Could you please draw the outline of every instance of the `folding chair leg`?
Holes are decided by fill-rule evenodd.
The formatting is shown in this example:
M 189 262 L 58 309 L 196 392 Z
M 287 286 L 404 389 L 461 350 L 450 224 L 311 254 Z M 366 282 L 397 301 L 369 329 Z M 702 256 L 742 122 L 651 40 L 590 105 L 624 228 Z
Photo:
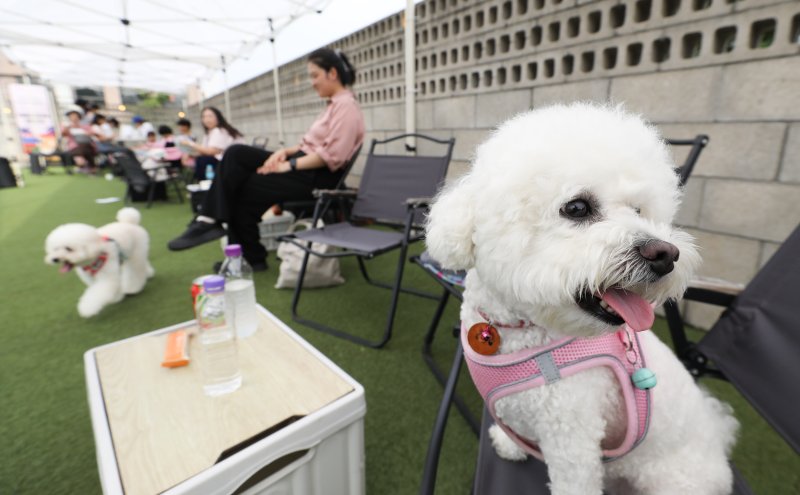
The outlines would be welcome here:
M 693 342 L 689 341 L 686 335 L 683 321 L 676 300 L 670 299 L 663 305 L 668 325 L 676 356 L 681 360 L 686 368 L 695 379 L 705 376 L 709 376 L 720 379 L 726 379 L 720 371 L 709 365 L 709 361 L 706 355 L 698 349 L 697 345 Z
M 423 359 L 440 385 L 445 386 L 451 377 L 441 370 L 433 357 L 431 348 L 440 320 L 450 296 L 450 292 L 445 289 L 441 298 L 433 319 L 425 336 L 422 352 Z M 479 421 L 477 420 L 461 397 L 453 392 L 452 399 L 461 415 L 476 435 L 476 437 L 479 433 Z M 461 343 L 456 343 L 459 347 Z
M 322 332 L 357 343 L 364 346 L 377 349 L 382 348 L 390 340 L 397 306 L 407 250 L 407 246 L 405 243 L 401 248 L 397 271 L 395 278 L 396 284 L 392 292 L 392 297 L 383 336 L 379 340 L 373 341 L 354 335 L 350 334 L 338 329 L 330 327 L 321 323 L 300 317 L 297 310 L 310 254 L 307 250 L 300 270 L 292 302 L 292 316 L 293 320 Z
M 184 204 L 184 200 L 182 192 L 179 184 L 178 183 L 177 179 L 171 179 L 170 181 L 172 185 L 180 204 Z
M 368 274 L 364 260 L 359 256 L 358 261 L 359 267 L 363 277 L 370 284 L 381 288 L 390 289 L 394 289 L 393 285 L 378 281 L 373 280 Z M 430 293 L 411 288 L 400 287 L 400 291 L 422 297 L 438 300 L 440 296 Z
M 151 182 L 148 188 L 148 199 L 146 208 L 148 208 L 149 209 L 152 205 L 154 198 L 155 191 L 156 187 L 156 183 L 155 182 Z
M 441 403 L 437 414 L 426 457 L 420 491 L 420 495 L 432 495 L 434 492 L 439 459 L 447 420 L 452 402 L 455 396 L 455 390 L 463 361 L 463 352 L 459 339 L 456 349 Z

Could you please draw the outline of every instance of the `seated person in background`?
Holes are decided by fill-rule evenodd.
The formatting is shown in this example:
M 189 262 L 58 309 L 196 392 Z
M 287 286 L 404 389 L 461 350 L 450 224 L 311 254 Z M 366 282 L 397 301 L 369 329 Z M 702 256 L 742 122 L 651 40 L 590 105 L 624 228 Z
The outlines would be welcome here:
M 183 151 L 181 161 L 183 166 L 190 167 L 194 169 L 195 165 L 195 159 L 189 152 L 191 149 L 187 142 L 195 142 L 195 138 L 191 135 L 191 121 L 182 117 L 176 123 L 178 133 L 175 137 L 176 145 Z
M 92 130 L 89 125 L 81 124 L 82 110 L 77 106 L 69 109 L 66 113 L 69 122 L 62 129 L 62 136 L 67 140 L 66 149 L 67 153 L 73 161 L 81 170 L 92 174 L 96 173 L 95 159 L 97 152 L 92 136 Z
M 109 143 L 113 140 L 114 134 L 113 130 L 107 121 L 105 116 L 101 114 L 96 114 L 91 125 L 92 132 L 99 143 Z
M 348 88 L 355 80 L 355 70 L 342 52 L 322 48 L 309 55 L 307 67 L 312 87 L 328 104 L 322 114 L 315 120 L 298 145 L 272 152 L 250 146 L 240 145 L 231 146 L 223 157 L 220 168 L 202 205 L 202 215 L 197 217 L 183 234 L 168 243 L 170 251 L 187 249 L 218 238 L 226 234 L 221 222 L 227 222 L 228 242 L 242 244 L 244 257 L 256 271 L 266 270 L 266 250 L 260 242 L 258 224 L 263 213 L 274 204 L 286 201 L 312 199 L 312 190 L 335 187 L 344 172 L 343 168 L 363 142 L 365 129 L 363 116 L 355 96 Z
M 143 146 L 147 149 L 152 149 L 160 147 L 155 131 L 149 131 L 146 136 L 146 141 Z
M 242 142 L 242 134 L 226 121 L 222 113 L 216 107 L 205 107 L 201 113 L 201 121 L 206 133 L 201 144 L 191 141 L 182 143 L 193 150 L 195 157 L 195 180 L 200 181 L 206 179 L 206 170 L 210 164 L 216 174 L 216 168 L 227 148 L 233 144 Z
M 115 144 L 119 142 L 120 136 L 120 123 L 115 117 L 110 117 L 107 122 L 109 125 L 112 132 L 112 140 Z
M 122 151 L 125 149 L 118 146 L 114 143 L 115 137 L 115 133 L 113 128 L 106 120 L 105 116 L 101 114 L 96 114 L 91 127 L 93 136 L 95 138 L 98 152 L 102 154 L 111 153 L 117 151 Z
M 180 170 L 181 166 L 182 152 L 176 144 L 176 140 L 172 133 L 172 129 L 168 126 L 162 125 L 158 127 L 158 131 L 160 138 L 158 145 L 164 149 L 164 160 L 170 162 L 170 168 Z
M 152 124 L 139 115 L 135 115 L 132 119 L 133 129 L 134 127 L 133 139 L 146 140 L 148 135 L 151 133 L 155 133 L 155 130 Z

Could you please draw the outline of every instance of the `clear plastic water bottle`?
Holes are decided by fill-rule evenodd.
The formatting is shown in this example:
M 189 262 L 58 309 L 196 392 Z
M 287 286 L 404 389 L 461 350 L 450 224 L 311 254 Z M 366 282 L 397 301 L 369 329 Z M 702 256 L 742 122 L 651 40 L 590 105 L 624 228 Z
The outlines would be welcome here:
M 221 276 L 209 276 L 204 279 L 203 284 L 204 289 L 198 302 L 198 316 L 200 329 L 199 337 L 203 355 L 202 367 L 204 392 L 210 396 L 216 396 L 232 392 L 241 387 L 242 379 L 239 368 L 236 341 L 236 334 L 232 325 L 226 323 L 225 300 L 225 279 Z
M 206 167 L 205 172 L 205 178 L 208 180 L 213 180 L 215 176 L 215 173 L 213 164 L 209 163 Z
M 245 338 L 255 333 L 258 326 L 258 317 L 256 307 L 256 300 L 252 269 L 242 255 L 242 247 L 238 244 L 231 244 L 226 246 L 224 251 L 226 258 L 221 266 L 219 274 L 225 277 L 225 298 L 228 321 L 233 322 L 238 338 Z

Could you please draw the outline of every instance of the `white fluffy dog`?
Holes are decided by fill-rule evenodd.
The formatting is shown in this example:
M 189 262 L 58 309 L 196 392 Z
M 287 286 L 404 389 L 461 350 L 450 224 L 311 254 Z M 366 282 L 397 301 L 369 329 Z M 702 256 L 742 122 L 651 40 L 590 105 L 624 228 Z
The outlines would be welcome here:
M 149 244 L 149 236 L 146 230 L 139 225 L 141 217 L 139 212 L 133 208 L 125 207 L 117 213 L 117 221 L 98 228 L 85 224 L 77 223 L 64 224 L 54 229 L 48 236 L 45 243 L 45 262 L 49 264 L 61 264 L 61 272 L 66 273 L 75 268 L 79 278 L 88 286 L 78 302 L 78 313 L 84 317 L 90 317 L 99 313 L 105 306 L 123 299 L 125 295 L 138 293 L 143 289 L 148 278 L 152 277 L 155 273 L 148 260 Z
M 553 106 L 522 114 L 501 125 L 477 151 L 469 174 L 444 189 L 433 205 L 426 234 L 429 253 L 446 268 L 468 269 L 461 315 L 465 332 L 478 322 L 492 322 L 499 336 L 498 357 L 547 346 L 566 338 L 594 339 L 637 335 L 643 363 L 656 375 L 658 383 L 649 393 L 650 414 L 643 439 L 639 437 L 634 448 L 611 461 L 603 453 L 622 442 L 630 422 L 623 389 L 634 389 L 607 366 L 592 367 L 568 375 L 553 362 L 536 360 L 547 384 L 526 390 L 515 388 L 493 404 L 496 423 L 490 431 L 494 447 L 503 459 L 522 460 L 532 451 L 522 445 L 533 444 L 546 462 L 553 495 L 600 495 L 605 488 L 609 493 L 713 495 L 731 493 L 733 476 L 727 460 L 739 426 L 728 407 L 701 390 L 670 349 L 649 330 L 653 320 L 652 306 L 681 295 L 700 260 L 690 236 L 670 226 L 681 198 L 678 183 L 666 145 L 652 127 L 620 108 L 578 104 Z M 628 349 L 631 364 L 640 359 Z

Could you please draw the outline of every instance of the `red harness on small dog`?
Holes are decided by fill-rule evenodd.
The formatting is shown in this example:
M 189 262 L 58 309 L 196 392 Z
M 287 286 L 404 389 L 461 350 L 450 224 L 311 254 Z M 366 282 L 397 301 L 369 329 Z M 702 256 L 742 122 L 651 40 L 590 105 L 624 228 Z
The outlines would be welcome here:
M 82 269 L 90 275 L 93 276 L 102 269 L 106 262 L 108 258 L 108 254 L 106 252 L 102 252 L 90 265 L 83 266 Z
M 82 267 L 82 270 L 89 274 L 90 276 L 94 276 L 101 270 L 108 260 L 108 253 L 104 251 L 90 264 Z M 107 236 L 102 236 L 102 239 L 107 242 L 110 242 L 116 245 L 118 250 L 120 263 L 124 262 L 125 257 L 115 240 Z

